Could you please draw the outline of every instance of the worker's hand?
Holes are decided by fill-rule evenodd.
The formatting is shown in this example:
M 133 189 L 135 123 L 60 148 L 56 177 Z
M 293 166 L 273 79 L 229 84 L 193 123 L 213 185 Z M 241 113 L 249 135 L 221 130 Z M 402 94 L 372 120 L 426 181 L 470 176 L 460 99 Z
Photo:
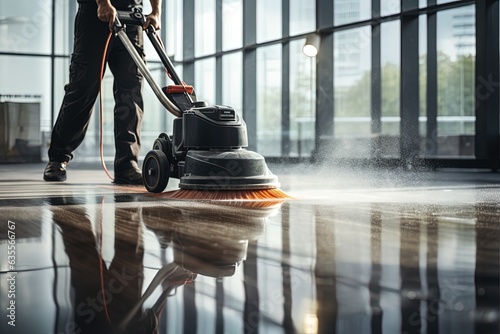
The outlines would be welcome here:
M 115 18 L 117 14 L 115 7 L 111 4 L 109 0 L 104 0 L 106 1 L 97 1 L 98 5 L 97 13 L 98 17 L 101 21 L 108 22 L 110 31 L 112 32 L 115 19 Z
M 151 25 L 156 29 L 154 30 L 159 30 L 160 28 L 160 15 L 158 14 L 152 13 L 148 15 L 147 14 L 145 23 L 143 27 L 145 29 Z

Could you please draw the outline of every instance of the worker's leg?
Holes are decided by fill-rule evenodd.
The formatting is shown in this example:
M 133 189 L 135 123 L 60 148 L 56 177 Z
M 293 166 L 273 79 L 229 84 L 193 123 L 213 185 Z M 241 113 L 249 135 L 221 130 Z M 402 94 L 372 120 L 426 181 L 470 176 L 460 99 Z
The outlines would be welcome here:
M 143 100 L 142 95 L 143 81 L 143 77 L 134 61 L 119 39 L 117 38 L 109 55 L 108 63 L 114 77 L 113 91 L 115 100 L 114 119 L 115 147 L 115 174 L 132 169 L 137 169 L 139 153 L 141 145 L 140 136 L 140 131 L 143 113 Z M 135 46 L 143 58 L 143 43 L 142 28 L 135 26 L 127 26 L 127 34 L 132 42 Z
M 80 4 L 75 20 L 74 49 L 71 58 L 69 81 L 65 88 L 65 93 L 56 122 L 53 128 L 51 141 L 48 155 L 51 161 L 68 161 L 72 159 L 72 152 L 80 145 L 84 138 L 96 98 L 99 92 L 100 78 L 100 70 L 105 44 L 109 31 L 108 23 L 99 20 L 96 13 L 97 7 L 95 3 Z

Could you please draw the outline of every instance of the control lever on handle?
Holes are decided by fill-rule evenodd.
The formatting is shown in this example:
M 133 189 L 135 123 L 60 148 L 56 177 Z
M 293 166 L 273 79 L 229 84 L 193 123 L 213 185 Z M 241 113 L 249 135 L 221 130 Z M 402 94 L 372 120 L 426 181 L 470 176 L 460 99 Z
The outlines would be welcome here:
M 121 24 L 128 25 L 126 24 L 132 25 L 143 26 L 146 21 L 144 16 L 140 8 L 135 7 L 130 11 L 117 11 L 117 15 L 115 18 L 115 26 L 120 27 L 123 25 Z

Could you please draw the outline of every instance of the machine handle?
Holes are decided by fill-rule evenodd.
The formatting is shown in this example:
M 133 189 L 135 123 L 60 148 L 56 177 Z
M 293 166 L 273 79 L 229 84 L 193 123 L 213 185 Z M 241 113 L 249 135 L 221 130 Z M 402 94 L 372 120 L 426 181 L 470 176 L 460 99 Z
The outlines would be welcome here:
M 145 31 L 152 45 L 160 58 L 161 61 L 175 85 L 182 86 L 186 86 L 177 73 L 172 62 L 166 53 L 156 33 L 156 29 L 150 24 Z M 117 11 L 117 15 L 115 18 L 115 31 L 123 30 L 124 26 L 121 24 L 125 24 L 144 26 L 146 20 L 141 8 L 137 7 L 133 7 L 130 11 Z M 193 105 L 193 100 L 189 94 L 185 91 L 184 96 L 188 105 Z
M 117 15 L 115 19 L 115 25 L 121 27 L 121 23 L 122 24 L 128 25 L 126 24 L 134 25 L 143 26 L 145 22 L 145 18 L 143 14 L 141 9 L 138 7 L 133 7 L 131 11 L 117 11 Z

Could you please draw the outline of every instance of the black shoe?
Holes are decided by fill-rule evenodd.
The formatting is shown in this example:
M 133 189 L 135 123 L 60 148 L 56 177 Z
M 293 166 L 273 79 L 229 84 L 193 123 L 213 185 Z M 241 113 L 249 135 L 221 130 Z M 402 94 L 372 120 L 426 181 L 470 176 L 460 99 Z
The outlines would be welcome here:
M 67 163 L 65 162 L 54 162 L 50 161 L 47 165 L 44 171 L 43 177 L 45 181 L 65 181 L 66 179 L 66 169 Z
M 121 171 L 115 171 L 115 177 L 113 183 L 118 184 L 138 185 L 142 185 L 143 183 L 141 170 L 137 167 L 136 168 L 135 166 L 128 169 Z

